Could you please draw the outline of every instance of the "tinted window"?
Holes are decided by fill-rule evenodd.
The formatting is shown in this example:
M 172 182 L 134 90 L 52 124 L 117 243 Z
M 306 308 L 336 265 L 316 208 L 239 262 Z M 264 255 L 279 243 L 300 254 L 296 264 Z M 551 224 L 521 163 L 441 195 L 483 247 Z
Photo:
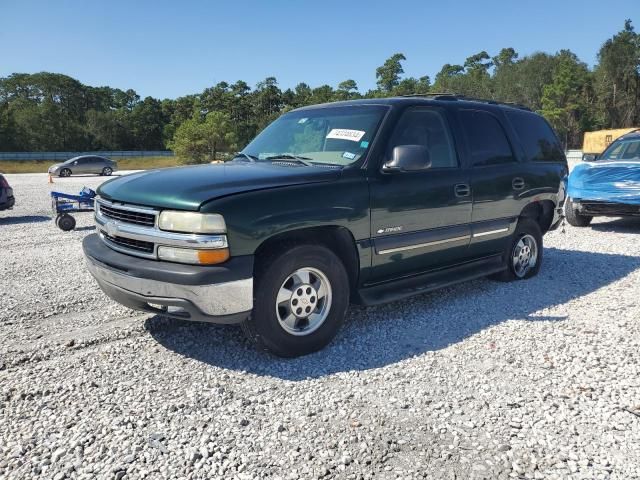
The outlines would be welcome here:
M 638 159 L 640 156 L 640 140 L 636 141 L 628 142 L 627 147 L 623 154 L 621 158 L 626 160 L 633 159 Z
M 484 166 L 502 164 L 516 161 L 515 160 L 510 144 L 502 127 L 496 117 L 487 112 L 470 110 L 460 110 L 460 119 L 465 134 L 472 158 L 472 162 L 474 166 Z
M 391 159 L 393 148 L 402 145 L 419 145 L 427 147 L 430 155 L 431 168 L 450 168 L 458 166 L 457 158 L 454 150 L 452 138 L 443 115 L 435 109 L 411 109 L 404 113 L 398 123 L 389 144 L 386 158 Z
M 551 128 L 543 118 L 533 113 L 514 111 L 510 111 L 505 114 L 513 126 L 521 142 L 525 152 L 525 156 L 528 161 L 545 161 L 564 162 L 564 157 L 563 151 L 556 137 Z

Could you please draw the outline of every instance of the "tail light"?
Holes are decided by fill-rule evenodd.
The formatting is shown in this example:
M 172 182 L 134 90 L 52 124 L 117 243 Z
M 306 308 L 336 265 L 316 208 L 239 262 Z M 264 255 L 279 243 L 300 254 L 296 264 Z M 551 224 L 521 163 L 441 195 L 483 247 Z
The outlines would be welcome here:
M 10 186 L 8 182 L 4 176 L 2 175 L 0 175 L 0 187 L 5 188 L 10 188 Z

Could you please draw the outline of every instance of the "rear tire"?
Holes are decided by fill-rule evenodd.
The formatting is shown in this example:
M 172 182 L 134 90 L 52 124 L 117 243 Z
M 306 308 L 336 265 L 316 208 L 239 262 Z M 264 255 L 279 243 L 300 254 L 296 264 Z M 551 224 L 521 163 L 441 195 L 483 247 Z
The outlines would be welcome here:
M 543 240 L 541 231 L 537 222 L 528 218 L 520 218 L 507 251 L 505 253 L 507 260 L 507 269 L 490 277 L 495 280 L 505 282 L 528 279 L 534 276 L 539 272 L 543 258 Z
M 331 342 L 343 324 L 349 302 L 349 280 L 344 266 L 337 256 L 326 247 L 317 245 L 299 245 L 266 259 L 262 259 L 262 268 L 258 267 L 255 278 L 254 307 L 251 316 L 241 324 L 248 339 L 261 349 L 282 357 L 295 357 L 309 354 L 323 348 Z
M 593 216 L 579 214 L 577 210 L 573 206 L 571 199 L 567 199 L 565 203 L 565 217 L 570 225 L 577 227 L 584 227 L 589 226 L 593 218 Z
M 61 170 L 59 176 L 62 177 L 67 177 L 71 176 L 71 170 L 67 168 L 65 168 Z

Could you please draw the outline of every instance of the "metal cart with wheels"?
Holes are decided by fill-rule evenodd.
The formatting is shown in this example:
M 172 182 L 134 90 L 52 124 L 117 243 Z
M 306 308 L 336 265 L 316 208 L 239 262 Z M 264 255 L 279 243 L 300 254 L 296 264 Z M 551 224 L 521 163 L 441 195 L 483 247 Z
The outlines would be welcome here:
M 52 211 L 56 214 L 55 223 L 62 231 L 70 231 L 74 229 L 76 225 L 76 219 L 69 213 L 76 212 L 94 212 L 94 200 L 96 193 L 91 188 L 84 187 L 78 195 L 69 194 L 60 192 L 51 192 L 52 202 Z

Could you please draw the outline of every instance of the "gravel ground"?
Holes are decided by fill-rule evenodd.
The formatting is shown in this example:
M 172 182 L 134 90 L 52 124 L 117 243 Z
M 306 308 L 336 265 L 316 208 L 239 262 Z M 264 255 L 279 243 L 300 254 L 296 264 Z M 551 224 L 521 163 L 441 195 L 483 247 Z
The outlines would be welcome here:
M 80 242 L 93 229 L 90 214 L 79 215 L 77 231 L 62 233 L 51 221 L 48 192 L 51 187 L 75 193 L 82 185 L 98 186 L 99 177 L 60 179 L 50 186 L 45 175 L 7 175 L 16 192 L 17 208 L 0 214 L 0 479 L 45 478 L 155 479 L 228 478 L 441 478 L 640 479 L 640 221 L 598 219 L 591 228 L 552 232 L 546 238 L 545 261 L 538 278 L 509 285 L 480 280 L 397 303 L 369 309 L 352 308 L 345 328 L 329 349 L 301 359 L 281 360 L 253 351 L 236 328 L 172 321 L 133 312 L 110 301 L 99 289 L 83 266 Z

